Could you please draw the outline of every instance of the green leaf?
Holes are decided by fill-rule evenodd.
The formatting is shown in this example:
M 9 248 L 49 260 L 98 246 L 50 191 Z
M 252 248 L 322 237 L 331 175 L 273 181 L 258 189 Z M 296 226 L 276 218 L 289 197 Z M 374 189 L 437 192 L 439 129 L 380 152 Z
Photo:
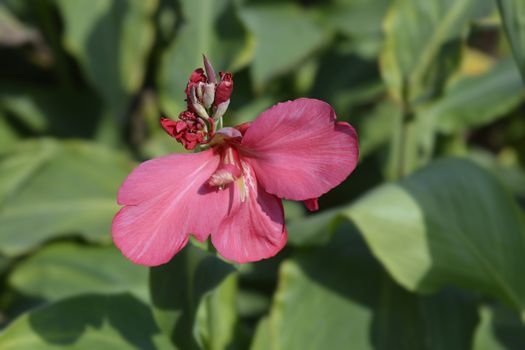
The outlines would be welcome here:
M 229 323 L 235 320 L 231 313 L 222 321 L 228 324 L 219 325 L 209 324 L 216 319 L 221 306 L 208 304 L 224 298 L 228 299 L 232 297 L 228 291 L 230 281 L 228 277 L 234 270 L 232 266 L 220 260 L 215 256 L 189 244 L 167 264 L 162 266 L 151 268 L 150 273 L 150 289 L 155 318 L 162 331 L 170 338 L 177 348 L 184 349 L 199 349 L 198 344 L 214 343 L 216 335 L 218 343 L 226 343 L 231 339 L 231 334 L 216 334 L 219 328 L 231 333 L 233 326 Z M 200 306 L 204 302 L 209 305 Z M 218 293 L 212 296 L 209 294 Z
M 408 102 L 412 105 L 432 97 L 438 92 L 448 75 L 456 68 L 461 48 L 461 40 L 465 37 L 468 21 L 489 13 L 493 7 L 491 1 L 481 0 L 431 0 L 427 1 L 411 0 L 398 0 L 391 8 L 385 23 L 385 30 L 386 34 L 385 43 L 381 56 L 381 66 L 384 79 L 389 87 L 392 96 L 400 101 Z
M 477 76 L 465 76 L 456 80 L 446 88 L 444 96 L 426 109 L 419 112 L 422 118 L 434 120 L 439 130 L 448 133 L 465 130 L 472 127 L 478 127 L 491 122 L 503 116 L 518 105 L 523 100 L 524 94 L 523 84 L 513 61 L 505 58 L 485 74 Z
M 263 319 L 257 330 L 252 349 L 370 349 L 467 349 L 476 321 L 476 310 L 470 301 L 452 292 L 424 298 L 408 293 L 389 279 L 378 263 L 371 255 L 355 228 L 346 223 L 340 227 L 328 245 L 303 251 L 281 265 L 278 287 L 269 317 Z
M 373 103 L 383 96 L 385 92 L 385 87 L 381 79 L 376 62 L 364 60 L 356 55 L 348 48 L 353 46 L 351 41 L 339 41 L 335 47 L 333 47 L 325 52 L 319 61 L 319 67 L 316 73 L 315 82 L 312 90 L 311 95 L 330 103 L 338 113 L 338 117 L 345 119 L 355 115 L 354 108 L 369 103 Z M 356 119 L 351 119 L 352 123 Z M 344 111 L 346 115 L 342 114 Z
M 521 323 L 518 317 L 507 309 L 500 306 L 495 306 L 491 307 L 485 306 L 480 309 L 481 319 L 480 323 L 477 328 L 475 334 L 473 350 L 494 350 L 521 349 L 525 348 L 525 325 Z
M 42 248 L 33 255 L 16 265 L 8 278 L 9 285 L 25 296 L 48 301 L 54 301 L 75 295 L 92 293 L 109 294 L 128 292 L 145 301 L 149 300 L 148 281 L 148 269 L 143 266 L 133 264 L 128 260 L 113 246 L 104 247 L 88 246 L 71 243 L 57 243 Z
M 520 165 L 518 159 L 509 161 L 509 159 L 504 157 L 498 157 L 488 150 L 476 149 L 472 149 L 468 155 L 469 159 L 470 159 L 489 171 L 497 177 L 505 186 L 510 192 L 519 197 L 525 198 L 525 170 Z M 511 152 L 507 155 L 514 156 Z
M 38 133 L 51 133 L 58 136 L 73 137 L 89 137 L 93 135 L 103 112 L 103 106 L 100 100 L 93 92 L 85 91 L 66 90 L 59 88 L 34 84 L 23 84 L 12 83 L 0 85 L 0 102 L 5 111 L 10 113 L 31 130 Z
M 293 222 L 287 227 L 288 233 L 288 243 L 297 246 L 312 246 L 326 244 L 331 237 L 331 233 L 337 228 L 339 221 L 334 219 L 340 209 L 335 209 L 327 210 L 311 216 L 306 220 L 300 220 Z
M 236 15 L 236 5 L 234 0 L 179 0 L 182 16 L 184 20 L 176 38 L 163 55 L 158 77 L 161 93 L 161 102 L 163 109 L 172 115 L 176 115 L 185 107 L 184 102 L 185 97 L 184 90 L 189 77 L 196 67 L 203 67 L 202 54 L 206 55 L 212 63 L 216 72 L 223 71 L 236 71 L 243 67 L 251 60 L 253 49 L 253 44 L 244 30 L 242 25 Z
M 121 118 L 128 107 L 131 98 L 141 86 L 145 75 L 146 62 L 154 40 L 154 29 L 152 18 L 157 6 L 158 0 L 125 0 L 115 1 L 107 0 L 79 1 L 55 0 L 64 21 L 64 44 L 71 54 L 78 60 L 88 79 L 110 106 L 116 117 Z
M 255 42 L 255 54 L 251 70 L 255 88 L 259 90 L 273 78 L 296 69 L 307 57 L 322 46 L 326 38 L 322 28 L 314 20 L 312 14 L 297 6 L 289 4 L 247 6 L 240 11 L 240 16 L 245 24 L 253 34 Z
M 64 349 L 77 350 L 90 349 L 105 350 L 126 349 L 142 350 L 173 349 L 168 339 L 161 334 L 152 316 L 151 311 L 147 306 L 129 295 L 105 296 L 86 295 L 57 302 L 29 312 L 18 318 L 0 333 L 0 349 L 5 350 L 39 350 Z
M 508 303 L 525 315 L 525 284 L 520 266 L 525 265 L 525 224 L 523 216 L 516 203 L 499 182 L 484 170 L 468 161 L 456 159 L 443 159 L 435 162 L 398 184 L 386 184 L 366 196 L 341 213 L 356 223 L 375 254 L 394 278 L 408 289 L 428 293 L 451 284 L 476 290 L 495 296 Z
M 234 341 L 235 329 L 237 318 L 236 308 L 237 294 L 238 289 L 237 284 L 237 274 L 229 274 L 213 292 L 205 295 L 197 310 L 194 330 L 194 334 L 198 343 L 202 349 L 216 350 L 229 349 Z
M 391 0 L 378 0 L 374 1 L 360 0 L 344 0 L 342 1 L 336 1 L 334 5 L 329 7 L 327 13 L 328 17 L 327 20 L 339 31 L 352 39 L 352 45 L 361 56 L 372 59 L 375 59 L 378 54 L 383 41 L 383 32 L 382 23 L 386 13 L 391 3 Z
M 525 2 L 518 0 L 498 0 L 497 2 L 505 30 L 511 45 L 514 56 L 523 78 L 525 81 Z
M 132 163 L 123 155 L 92 143 L 76 141 L 60 142 L 50 139 L 36 139 L 20 143 L 13 151 L 0 159 L 0 252 L 10 256 L 21 254 L 37 246 L 44 241 L 60 236 L 75 234 L 91 241 L 110 242 L 110 227 L 112 218 L 117 211 L 116 198 L 117 189 L 131 168 Z
M 359 130 L 359 149 L 360 157 L 363 158 L 380 147 L 388 143 L 392 137 L 392 131 L 395 130 L 397 122 L 401 119 L 401 111 L 398 105 L 388 100 L 376 104 L 375 108 L 364 116 L 358 123 L 355 129 Z
M 4 115 L 0 110 L 0 150 L 5 151 L 7 150 L 15 144 L 19 137 L 15 131 L 8 122 Z
M 252 343 L 249 350 L 272 350 L 277 348 L 272 345 L 271 333 L 270 326 L 269 317 L 263 317 L 258 323 Z

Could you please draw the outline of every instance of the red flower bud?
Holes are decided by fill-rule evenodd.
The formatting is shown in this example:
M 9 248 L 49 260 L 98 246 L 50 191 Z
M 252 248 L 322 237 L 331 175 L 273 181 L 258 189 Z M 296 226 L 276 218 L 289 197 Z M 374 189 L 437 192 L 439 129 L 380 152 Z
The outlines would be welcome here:
M 202 68 L 197 68 L 199 69 L 194 70 L 191 75 L 188 81 L 185 91 L 187 104 L 190 111 L 194 111 L 194 109 L 191 100 L 191 90 L 193 87 L 197 88 L 198 84 L 202 82 L 204 83 L 208 80 Z
M 232 74 L 228 73 L 220 72 L 221 80 L 217 86 L 215 94 L 215 99 L 213 105 L 216 106 L 230 99 L 233 87 L 233 83 Z

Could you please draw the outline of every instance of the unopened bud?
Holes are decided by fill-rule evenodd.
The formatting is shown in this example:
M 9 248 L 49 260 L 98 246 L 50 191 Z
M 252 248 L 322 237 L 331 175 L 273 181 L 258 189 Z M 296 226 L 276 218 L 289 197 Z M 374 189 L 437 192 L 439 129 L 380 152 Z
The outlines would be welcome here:
M 205 55 L 203 55 L 203 60 L 209 84 L 210 83 L 216 84 L 216 75 L 214 70 L 211 64 L 208 59 Z
M 202 100 L 203 96 L 203 86 L 206 84 L 202 82 L 199 82 L 196 87 L 196 97 L 200 100 Z
M 215 98 L 215 84 L 211 83 L 206 83 L 208 84 L 204 84 L 204 88 L 203 101 L 205 108 L 210 108 L 212 105 Z
M 216 90 L 214 105 L 218 106 L 219 105 L 227 100 L 229 100 L 232 92 L 233 86 L 233 79 L 231 73 L 220 72 L 221 81 L 218 84 Z
M 228 108 L 230 101 L 229 99 L 228 99 L 217 106 L 214 112 L 213 117 L 214 120 L 217 120 L 223 117 Z
M 191 89 L 191 100 L 192 106 L 196 113 L 202 118 L 208 121 L 209 117 L 205 109 L 202 105 L 197 98 L 196 93 L 196 89 L 194 85 Z

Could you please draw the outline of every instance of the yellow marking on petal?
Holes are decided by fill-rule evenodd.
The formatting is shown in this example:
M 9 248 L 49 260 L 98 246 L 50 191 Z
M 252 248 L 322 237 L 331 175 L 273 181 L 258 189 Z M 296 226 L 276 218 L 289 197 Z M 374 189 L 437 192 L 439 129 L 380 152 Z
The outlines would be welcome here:
M 242 176 L 235 181 L 237 182 L 235 182 L 239 190 L 241 202 L 244 202 L 247 196 L 247 192 L 246 185 L 244 181 L 244 177 Z

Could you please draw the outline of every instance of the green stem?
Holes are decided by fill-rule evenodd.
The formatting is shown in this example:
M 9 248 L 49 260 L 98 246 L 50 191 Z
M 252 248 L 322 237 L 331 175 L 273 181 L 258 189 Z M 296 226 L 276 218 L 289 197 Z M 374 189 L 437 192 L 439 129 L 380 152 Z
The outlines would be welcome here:
M 401 112 L 398 118 L 397 126 L 391 146 L 388 176 L 390 179 L 395 181 L 404 177 L 408 174 L 409 170 L 408 164 L 410 159 L 411 144 L 410 140 L 412 136 L 413 113 L 411 111 L 408 94 L 408 84 L 404 83 L 403 88 L 402 95 Z

